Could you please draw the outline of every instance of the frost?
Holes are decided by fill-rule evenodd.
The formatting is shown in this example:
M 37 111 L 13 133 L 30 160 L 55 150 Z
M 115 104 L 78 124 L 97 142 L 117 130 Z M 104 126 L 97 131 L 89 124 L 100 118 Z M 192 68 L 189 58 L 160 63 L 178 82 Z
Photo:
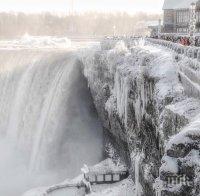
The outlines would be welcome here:
M 200 104 L 199 99 L 200 95 L 199 64 L 195 61 L 191 61 L 181 56 L 175 60 L 176 53 L 173 51 L 158 45 L 153 45 L 143 40 L 137 41 L 137 45 L 134 41 L 117 42 L 116 40 L 105 50 L 94 52 L 89 58 L 85 58 L 84 65 L 84 71 L 95 98 L 99 101 L 100 97 L 104 99 L 100 104 L 105 110 L 107 120 L 112 120 L 116 116 L 120 123 L 120 127 L 125 133 L 125 139 L 127 134 L 134 137 L 136 131 L 140 132 L 145 119 L 152 119 L 154 115 L 159 117 L 155 121 L 155 132 L 160 140 L 160 147 L 165 149 L 166 154 L 164 155 L 160 171 L 177 174 L 179 167 L 177 158 L 169 157 L 167 153 L 177 156 L 182 153 L 186 153 L 188 149 L 180 151 L 176 150 L 177 145 L 182 144 L 186 146 L 198 141 L 199 135 Z M 142 194 L 141 180 L 139 170 L 144 169 L 143 177 L 148 181 L 150 181 L 148 174 L 151 168 L 151 163 L 144 164 L 142 153 L 133 153 L 135 145 L 131 143 L 131 161 L 135 174 L 135 192 L 137 196 Z M 158 190 L 162 189 L 162 180 L 158 179 Z M 173 186 L 170 191 L 178 191 L 181 186 Z M 105 85 L 107 90 L 102 96 L 101 89 Z M 178 48 L 178 45 L 172 45 L 174 50 Z M 152 106 L 156 111 L 147 108 Z M 107 129 L 113 126 L 108 123 Z M 187 123 L 191 124 L 182 129 Z M 117 128 L 111 131 L 115 133 Z M 195 158 L 195 154 L 190 155 Z M 156 194 L 160 196 L 160 191 Z M 129 46 L 127 50 L 126 45 Z
M 200 113 L 200 101 L 196 99 L 192 98 L 187 98 L 182 101 L 166 106 L 166 109 L 168 109 L 172 111 L 172 112 L 181 116 L 183 116 L 188 119 L 191 120 L 195 117 Z
M 120 52 L 121 53 L 127 53 L 128 51 L 128 50 L 124 42 L 122 41 L 118 41 L 120 42 L 117 42 L 113 50 L 114 51 Z
M 174 158 L 168 156 L 164 156 L 163 160 L 162 158 L 162 163 L 163 163 L 160 169 L 161 172 L 162 170 L 165 171 L 173 173 L 177 173 L 178 171 L 178 167 L 177 160 Z
M 136 196 L 135 193 L 135 186 L 131 179 L 127 179 L 117 183 L 116 183 L 112 185 L 102 185 L 96 186 L 92 189 L 94 189 L 92 193 L 87 196 Z
M 135 176 L 134 174 L 135 186 L 135 192 L 136 196 L 142 196 L 143 192 L 143 189 L 140 183 L 140 167 L 142 162 L 144 158 L 144 154 L 140 152 L 132 152 L 131 154 L 131 158 L 134 164 L 134 172 Z

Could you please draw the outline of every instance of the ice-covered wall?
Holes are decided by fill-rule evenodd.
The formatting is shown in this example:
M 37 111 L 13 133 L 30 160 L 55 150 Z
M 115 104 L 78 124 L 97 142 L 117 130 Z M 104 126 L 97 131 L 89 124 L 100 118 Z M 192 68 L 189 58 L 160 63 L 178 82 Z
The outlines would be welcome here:
M 120 147 L 122 142 L 126 144 L 128 148 L 123 148 L 123 144 L 121 149 L 128 158 L 128 163 L 132 177 L 136 185 L 137 196 L 143 195 L 148 196 L 158 194 L 162 191 L 164 195 L 173 195 L 170 191 L 166 191 L 165 187 L 160 185 L 165 183 L 167 179 L 161 179 L 162 169 L 168 178 L 172 174 L 166 170 L 171 165 L 175 165 L 172 167 L 174 174 L 179 166 L 172 156 L 166 156 L 165 144 L 170 140 L 171 136 L 176 135 L 189 123 L 193 121 L 194 117 L 200 112 L 199 99 L 191 98 L 185 93 L 185 84 L 180 77 L 180 63 L 175 60 L 173 52 L 157 46 L 157 47 L 145 43 L 141 40 L 127 44 L 127 42 L 112 40 L 112 42 L 104 42 L 99 50 L 93 50 L 82 53 L 81 57 L 84 65 L 84 74 L 88 80 L 89 87 L 92 93 L 94 101 L 105 130 L 111 133 L 118 143 Z M 161 161 L 163 155 L 167 161 Z M 195 155 L 196 151 L 192 152 L 191 156 Z M 182 196 L 180 190 L 177 195 Z M 159 174 L 159 169 L 161 167 Z

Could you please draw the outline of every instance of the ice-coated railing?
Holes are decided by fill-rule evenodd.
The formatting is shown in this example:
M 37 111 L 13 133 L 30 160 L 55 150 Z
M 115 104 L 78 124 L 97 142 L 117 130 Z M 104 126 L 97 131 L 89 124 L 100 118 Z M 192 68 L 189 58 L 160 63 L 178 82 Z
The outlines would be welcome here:
M 184 55 L 190 58 L 198 60 L 200 63 L 200 49 L 199 47 L 191 46 L 184 46 L 178 43 L 172 43 L 174 42 L 159 39 L 147 38 L 146 37 L 146 42 L 150 42 L 151 44 L 164 46 L 165 47 L 171 50 L 176 52 L 176 53 Z
M 168 41 L 156 39 L 147 38 L 146 41 L 154 45 L 159 45 L 168 48 L 173 51 L 180 55 L 183 55 L 184 57 L 188 57 L 188 60 L 178 62 L 178 64 L 179 70 L 178 70 L 181 81 L 184 88 L 185 93 L 189 96 L 191 96 L 195 98 L 200 98 L 200 82 L 199 78 L 200 74 L 200 47 L 184 46 L 180 44 Z
M 200 47 L 190 46 L 184 46 L 178 43 L 176 43 L 169 41 L 158 39 L 149 38 L 145 38 L 145 41 L 155 45 L 159 45 L 167 48 L 177 53 L 178 54 L 186 56 L 190 58 L 195 59 L 200 62 Z M 141 38 L 139 37 L 108 37 L 110 38 L 106 38 L 101 42 L 107 46 L 109 45 L 108 43 L 113 46 L 114 45 L 119 41 L 124 41 L 128 47 L 130 46 L 139 45 Z
M 184 88 L 185 93 L 189 96 L 191 96 L 195 98 L 200 98 L 200 80 L 198 79 L 200 76 L 200 47 L 190 46 L 185 46 L 178 43 L 176 43 L 169 41 L 158 39 L 149 38 L 145 38 L 145 42 L 143 43 L 149 43 L 156 46 L 161 46 L 167 48 L 172 51 L 179 56 L 181 57 L 177 59 L 178 61 L 178 72 Z M 135 46 L 140 45 L 142 39 L 141 38 L 133 37 L 115 37 L 117 38 L 111 37 L 113 38 L 106 39 L 105 38 L 106 42 L 114 44 L 112 46 L 112 47 L 119 41 L 124 41 L 127 47 L 131 49 L 132 46 Z M 108 45 L 107 43 L 105 44 Z

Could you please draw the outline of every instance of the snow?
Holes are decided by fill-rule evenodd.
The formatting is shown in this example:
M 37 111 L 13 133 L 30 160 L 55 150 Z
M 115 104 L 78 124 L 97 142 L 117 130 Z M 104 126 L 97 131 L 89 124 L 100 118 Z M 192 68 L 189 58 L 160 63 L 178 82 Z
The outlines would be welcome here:
M 180 60 L 178 64 L 180 77 L 185 91 L 188 96 L 192 96 L 196 98 L 200 98 L 200 72 L 199 70 L 200 66 L 199 62 L 198 62 L 194 60 L 189 59 L 188 57 L 184 57 L 184 58 Z
M 85 65 L 84 70 L 85 75 L 88 79 L 89 85 L 92 89 L 98 89 L 102 83 L 109 85 L 110 94 L 106 103 L 105 106 L 108 113 L 111 118 L 113 113 L 117 113 L 124 124 L 127 127 L 129 111 L 128 112 L 129 104 L 133 104 L 133 108 L 135 109 L 135 115 L 139 128 L 143 116 L 148 115 L 146 112 L 146 105 L 149 100 L 155 100 L 159 110 L 161 113 L 164 109 L 169 110 L 175 115 L 179 115 L 186 118 L 191 124 L 182 130 L 176 135 L 172 136 L 167 144 L 166 151 L 174 145 L 181 143 L 187 144 L 194 142 L 194 138 L 199 138 L 200 116 L 200 103 L 199 98 L 191 98 L 191 95 L 194 94 L 200 82 L 199 77 L 199 64 L 195 61 L 191 62 L 188 57 L 184 58 L 180 55 L 178 60 L 175 60 L 176 53 L 173 51 L 158 45 L 153 45 L 147 42 L 145 44 L 141 40 L 138 46 L 133 45 L 128 49 L 124 43 L 120 40 L 115 47 L 95 52 L 88 58 L 83 61 Z M 133 154 L 131 159 L 135 170 L 135 195 L 141 195 L 142 191 L 139 179 L 139 167 L 142 158 L 140 154 Z M 160 169 L 168 172 L 177 173 L 178 171 L 177 159 L 166 156 L 163 159 L 163 163 Z M 149 78 L 152 77 L 155 81 L 155 90 L 149 83 L 149 89 L 144 89 L 145 83 L 144 76 L 146 73 Z M 101 81 L 97 73 L 99 73 L 100 68 L 104 74 L 103 78 L 114 80 L 114 82 Z M 190 85 L 185 85 L 184 77 L 179 78 L 179 72 L 190 80 Z M 130 99 L 130 90 L 133 84 L 136 86 L 134 93 Z M 95 55 L 99 55 L 98 62 L 95 62 Z M 184 93 L 189 90 L 188 96 Z M 148 167 L 146 166 L 146 173 L 148 173 Z M 178 190 L 179 186 L 173 189 Z M 169 104 L 167 99 L 165 98 L 169 98 Z M 193 153 L 191 157 L 195 156 Z M 175 44 L 173 47 L 177 47 Z
M 137 196 L 135 192 L 135 186 L 132 180 L 130 179 L 126 179 L 122 181 L 121 182 L 110 185 L 97 185 L 93 187 L 93 189 L 92 193 L 87 195 L 88 196 Z
M 112 94 L 108 100 L 106 104 L 106 108 L 109 114 L 116 110 L 122 120 L 123 118 L 125 126 L 127 125 L 128 111 L 127 112 L 128 102 L 128 94 L 130 89 L 130 85 L 133 81 L 134 78 L 137 78 L 138 96 L 134 103 L 134 104 L 138 126 L 139 127 L 142 117 L 145 113 L 145 107 L 147 103 L 147 93 L 143 87 L 144 82 L 143 75 L 148 69 L 148 65 L 153 61 L 154 57 L 151 53 L 148 47 L 144 48 L 144 42 L 140 41 L 140 47 L 132 47 L 131 52 L 126 48 L 124 48 L 124 44 L 122 42 L 118 43 L 116 47 L 108 52 L 107 61 L 108 59 L 108 69 L 114 78 L 114 85 L 111 90 Z M 141 99 L 144 103 L 141 108 Z
M 173 173 L 177 173 L 178 172 L 178 168 L 177 159 L 167 156 L 164 156 L 162 160 L 162 166 L 160 167 L 160 171 L 165 171 Z
M 24 194 L 22 195 L 25 196 L 45 196 L 46 194 L 46 187 L 42 187 L 44 188 L 31 189 L 33 190 L 28 191 Z
M 127 53 L 128 51 L 128 50 L 124 42 L 122 41 L 118 41 L 120 42 L 117 42 L 113 50 L 114 51 L 122 53 Z
M 188 166 L 193 166 L 194 164 L 197 168 L 197 166 L 200 167 L 200 158 L 199 151 L 197 150 L 193 150 L 195 149 L 191 150 L 191 152 L 185 157 L 184 158 L 180 158 L 180 160 L 186 162 Z
M 91 172 L 100 173 L 102 174 L 103 172 L 103 174 L 111 172 L 127 171 L 127 167 L 121 164 L 117 165 L 112 161 L 113 160 L 109 158 L 105 160 L 94 166 L 90 167 L 89 166 L 89 171 Z
M 64 196 L 68 195 L 73 196 L 81 196 L 85 195 L 84 192 L 84 188 L 83 190 L 79 190 L 76 188 L 63 188 L 69 185 L 73 185 L 80 184 L 83 180 L 84 182 L 84 178 L 83 173 L 75 178 L 70 180 L 71 179 L 66 179 L 66 180 L 58 184 L 50 186 L 51 187 L 44 187 L 36 188 L 26 192 L 23 196 L 44 196 L 48 195 L 57 196 Z M 133 183 L 131 179 L 127 179 L 120 182 L 114 184 L 108 185 L 97 185 L 90 187 L 93 191 L 93 193 L 89 195 L 92 196 L 98 196 L 105 193 L 105 196 L 123 196 L 123 193 L 127 190 L 127 195 L 124 195 L 125 196 L 133 196 L 134 191 L 134 187 Z M 115 165 L 115 164 L 111 159 L 107 159 L 95 165 L 90 167 L 84 166 L 84 171 L 87 170 L 87 172 L 103 173 L 119 171 L 126 171 L 127 169 L 124 165 L 120 164 L 121 165 Z
M 193 121 L 187 126 L 179 133 L 176 135 L 172 137 L 171 138 L 167 144 L 166 149 L 167 150 L 171 148 L 172 148 L 173 145 L 183 144 L 187 145 L 185 144 L 193 143 L 195 139 L 191 139 L 193 138 L 197 138 L 197 141 L 199 137 L 200 139 L 200 133 L 199 129 L 200 125 L 200 115 L 198 115 L 194 118 L 196 119 Z
M 196 99 L 192 98 L 187 98 L 185 99 L 184 99 L 176 103 L 169 105 L 168 104 L 165 108 L 171 111 L 175 114 L 179 114 L 177 115 L 183 116 L 190 121 L 197 116 L 200 112 L 200 101 Z
M 149 74 L 153 77 L 158 78 L 159 81 L 156 83 L 156 87 L 157 95 L 158 99 L 163 100 L 166 96 L 174 94 L 182 94 L 183 92 L 183 88 L 179 81 L 178 80 L 178 67 L 176 62 L 174 62 L 173 58 L 173 54 L 171 51 L 164 49 L 161 47 L 157 47 L 154 49 L 156 47 L 151 46 L 152 47 L 148 46 L 144 48 L 151 50 L 156 56 L 156 57 L 152 63 L 151 62 L 152 68 Z
M 142 154 L 138 152 L 138 154 L 137 152 L 134 158 L 135 164 L 135 195 L 138 196 L 142 196 L 143 192 L 142 187 L 139 180 L 140 178 L 140 166 L 142 161 L 143 155 L 144 154 Z

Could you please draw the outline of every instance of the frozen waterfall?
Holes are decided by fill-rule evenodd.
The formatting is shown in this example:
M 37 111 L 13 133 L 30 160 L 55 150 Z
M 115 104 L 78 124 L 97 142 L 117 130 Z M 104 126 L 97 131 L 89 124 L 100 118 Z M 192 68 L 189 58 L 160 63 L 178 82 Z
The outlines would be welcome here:
M 0 195 L 13 196 L 19 196 L 25 191 L 36 186 L 43 186 L 60 181 L 68 177 L 74 177 L 79 173 L 82 166 L 85 163 L 92 165 L 102 160 L 103 142 L 102 129 L 95 110 L 90 93 L 87 87 L 87 83 L 82 74 L 81 69 L 81 64 L 77 59 L 74 52 L 63 50 L 29 50 L 31 49 L 11 50 L 1 49 L 0 54 L 0 154 Z

